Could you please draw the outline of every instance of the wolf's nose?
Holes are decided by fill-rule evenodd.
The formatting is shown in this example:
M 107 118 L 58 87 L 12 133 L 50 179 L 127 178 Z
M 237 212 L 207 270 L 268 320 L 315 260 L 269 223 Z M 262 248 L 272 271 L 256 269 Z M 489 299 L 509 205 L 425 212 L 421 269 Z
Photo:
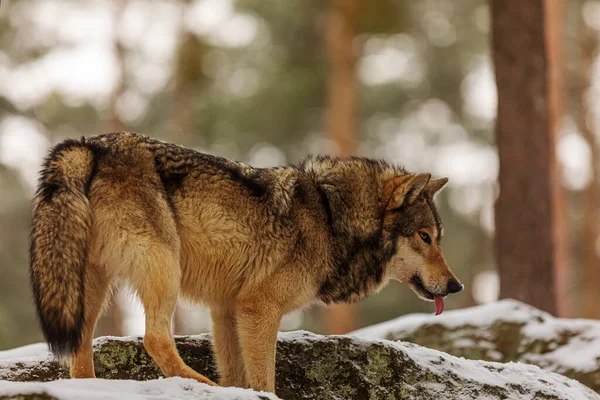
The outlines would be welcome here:
M 450 279 L 447 285 L 447 288 L 448 292 L 452 294 L 460 292 L 464 289 L 464 285 L 457 280 L 453 278 L 451 279 Z

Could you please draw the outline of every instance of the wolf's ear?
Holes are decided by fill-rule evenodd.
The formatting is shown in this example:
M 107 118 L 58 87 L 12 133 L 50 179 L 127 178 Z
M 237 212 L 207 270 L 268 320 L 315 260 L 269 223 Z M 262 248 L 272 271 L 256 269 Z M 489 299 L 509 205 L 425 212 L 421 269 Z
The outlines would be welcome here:
M 436 179 L 430 179 L 425 188 L 425 192 L 430 196 L 432 197 L 438 192 L 447 184 L 448 180 L 448 178 L 440 178 Z
M 386 205 L 386 210 L 392 210 L 398 208 L 404 204 L 412 205 L 421 192 L 422 192 L 429 181 L 431 176 L 429 173 L 419 173 L 415 174 L 407 174 L 391 179 L 384 185 L 382 197 Z

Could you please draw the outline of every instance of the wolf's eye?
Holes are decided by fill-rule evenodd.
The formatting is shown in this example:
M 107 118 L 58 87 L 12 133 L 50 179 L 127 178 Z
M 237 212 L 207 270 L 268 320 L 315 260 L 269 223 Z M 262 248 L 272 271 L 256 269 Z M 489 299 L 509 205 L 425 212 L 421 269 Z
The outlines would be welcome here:
M 419 234 L 420 238 L 427 244 L 430 245 L 431 243 L 431 238 L 429 234 L 421 231 Z

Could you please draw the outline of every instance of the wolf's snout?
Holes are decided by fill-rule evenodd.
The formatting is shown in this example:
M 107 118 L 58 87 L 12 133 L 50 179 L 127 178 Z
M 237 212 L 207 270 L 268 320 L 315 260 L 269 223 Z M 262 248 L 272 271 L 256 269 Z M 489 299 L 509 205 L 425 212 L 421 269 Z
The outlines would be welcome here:
M 448 293 L 453 294 L 461 292 L 464 288 L 464 285 L 457 280 L 453 278 L 448 281 L 447 288 Z

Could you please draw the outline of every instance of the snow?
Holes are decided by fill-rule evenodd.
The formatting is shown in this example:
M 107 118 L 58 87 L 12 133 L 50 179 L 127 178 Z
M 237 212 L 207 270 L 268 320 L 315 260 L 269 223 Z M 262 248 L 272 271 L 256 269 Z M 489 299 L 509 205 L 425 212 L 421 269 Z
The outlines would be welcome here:
M 257 399 L 259 394 L 264 398 L 271 399 L 279 399 L 275 395 L 263 392 L 255 392 L 250 390 L 235 388 L 212 387 L 199 383 L 194 380 L 175 377 L 176 378 L 158 379 L 147 381 L 91 379 L 77 379 L 59 380 L 51 382 L 12 382 L 0 381 L 0 398 L 17 394 L 44 393 L 62 400 L 71 400 L 87 399 L 91 400 L 118 399 L 126 398 L 134 400 L 139 399 L 192 399 L 196 400 L 213 399 Z
M 562 333 L 569 332 L 570 337 L 567 344 L 557 345 L 555 350 L 541 354 L 528 354 L 523 358 L 527 362 L 542 366 L 550 365 L 561 366 L 555 370 L 559 372 L 571 369 L 579 371 L 597 371 L 600 367 L 600 321 L 577 319 L 560 319 L 523 303 L 510 299 L 505 299 L 497 302 L 455 311 L 447 311 L 442 315 L 435 317 L 429 314 L 414 314 L 405 316 L 353 332 L 353 336 L 372 338 L 392 338 L 405 337 L 425 325 L 441 325 L 451 330 L 463 326 L 479 327 L 485 334 L 485 328 L 497 321 L 501 321 L 522 324 L 523 328 L 522 332 L 528 343 L 538 340 L 548 341 L 560 339 Z M 476 346 L 467 338 L 462 338 L 454 344 L 458 347 Z M 486 342 L 477 342 L 478 346 Z
M 49 353 L 48 347 L 46 343 L 35 343 L 37 344 L 32 344 L 10 350 L 0 351 L 0 360 L 5 360 L 17 358 L 30 357 L 38 356 L 44 353 Z
M 523 331 L 525 335 L 535 339 L 543 339 L 547 340 L 559 338 L 563 331 L 578 332 L 579 334 L 570 338 L 568 344 L 559 346 L 557 345 L 556 349 L 550 352 L 542 354 L 529 354 L 527 357 L 528 362 L 534 362 L 539 365 L 561 364 L 565 369 L 574 369 L 580 371 L 595 371 L 599 369 L 600 365 L 600 322 L 582 319 L 553 319 L 552 324 L 534 322 L 527 325 Z
M 37 343 L 5 351 L 0 351 L 0 381 L 6 378 L 2 371 L 9 371 L 10 367 L 14 366 L 16 360 L 18 360 L 19 365 L 22 368 L 28 368 L 48 362 L 54 359 L 53 355 L 49 351 L 47 344 L 43 343 Z
M 192 399 L 196 400 L 213 399 L 259 399 L 258 395 L 266 399 L 279 399 L 274 394 L 237 388 L 221 387 L 212 387 L 193 380 L 178 377 L 145 381 L 94 379 L 70 379 L 47 382 L 11 382 L 2 380 L 2 370 L 6 370 L 18 363 L 19 367 L 23 369 L 48 362 L 54 359 L 46 343 L 37 343 L 5 351 L 0 351 L 0 398 L 8 397 L 16 394 L 43 393 L 64 400 L 72 400 L 87 399 L 91 400 L 110 399 L 159 399 L 163 400 L 176 399 Z M 130 341 L 140 339 L 136 336 L 126 337 L 107 337 L 95 339 L 95 345 L 108 341 Z
M 386 322 L 361 329 L 352 333 L 352 335 L 366 337 L 384 337 L 390 333 L 401 332 L 411 332 L 426 324 L 438 324 L 451 329 L 464 325 L 479 326 L 488 326 L 497 320 L 519 323 L 526 323 L 537 317 L 545 319 L 553 317 L 549 314 L 512 299 L 506 299 L 497 302 L 455 311 L 447 311 L 440 315 L 435 317 L 431 314 L 412 314 L 394 319 Z
M 561 392 L 561 398 L 577 399 L 585 400 L 595 398 L 600 398 L 580 383 L 558 374 L 547 372 L 536 366 L 520 363 L 500 363 L 467 359 L 450 355 L 446 353 L 405 342 L 391 342 L 387 340 L 378 340 L 371 336 L 361 334 L 361 332 L 368 332 L 369 328 L 353 333 L 353 340 L 363 344 L 367 349 L 374 342 L 378 342 L 386 346 L 392 346 L 405 353 L 412 359 L 416 361 L 421 368 L 428 370 L 438 376 L 453 374 L 463 379 L 494 386 L 507 387 L 517 384 L 523 386 L 527 392 L 546 391 L 549 386 L 556 388 L 565 387 Z M 318 336 L 306 331 L 279 333 L 279 340 L 299 341 L 309 343 L 322 340 L 323 336 Z M 511 316 L 516 321 L 525 321 L 531 319 L 531 315 L 524 312 L 519 312 Z M 522 303 L 510 300 L 503 302 L 502 308 L 513 307 Z M 490 321 L 485 312 L 473 313 L 480 318 L 479 322 Z M 428 388 L 433 390 L 438 384 L 441 396 L 444 385 L 428 382 Z M 540 315 L 549 315 L 531 307 Z M 339 335 L 334 337 L 344 338 L 348 336 Z M 534 398 L 523 395 L 522 399 Z
M 469 360 L 407 342 L 392 342 L 385 340 L 379 340 L 381 344 L 396 347 L 419 365 L 422 369 L 431 371 L 434 375 L 441 376 L 453 375 L 459 378 L 479 383 L 483 385 L 489 385 L 509 388 L 513 385 L 521 385 L 528 394 L 523 394 L 520 399 L 533 399 L 532 395 L 538 391 L 547 392 L 549 387 L 559 392 L 559 397 L 575 400 L 583 400 L 600 399 L 600 395 L 576 381 L 555 373 L 545 371 L 537 366 L 513 362 L 503 363 L 475 360 Z M 377 339 L 360 337 L 354 337 L 353 340 L 363 340 L 366 347 Z M 465 400 L 474 398 L 472 397 L 465 397 Z M 441 399 L 444 392 L 440 392 Z
M 279 335 L 279 341 L 311 344 L 319 341 L 344 340 L 351 339 L 355 345 L 369 349 L 375 344 L 394 348 L 403 353 L 423 370 L 435 376 L 474 382 L 478 388 L 485 384 L 506 389 L 515 394 L 515 384 L 523 388 L 521 399 L 532 399 L 536 391 L 573 400 L 596 399 L 600 400 L 600 396 L 576 381 L 531 365 L 512 363 L 505 364 L 465 359 L 409 343 L 375 339 L 364 333 L 370 331 L 366 329 L 353 336 L 322 336 L 304 331 L 286 332 Z M 136 399 L 256 399 L 259 393 L 247 389 L 211 387 L 183 377 L 143 381 L 92 379 L 59 380 L 51 382 L 16 382 L 0 381 L 0 398 L 17 394 L 44 393 L 61 399 L 117 399 L 121 398 Z M 0 380 L 2 376 L 1 371 L 17 363 L 21 369 L 36 363 L 44 363 L 52 358 L 45 344 L 34 344 L 13 350 L 0 352 Z M 523 321 L 532 319 L 531 314 L 526 317 L 525 311 L 511 310 L 521 304 L 514 302 L 503 302 L 500 308 L 509 313 L 503 316 Z M 419 382 L 414 384 L 426 389 L 428 393 L 436 393 L 443 399 L 446 385 L 434 382 Z M 474 310 L 471 323 L 492 322 L 491 317 L 480 310 Z M 97 338 L 95 345 L 109 340 L 139 340 L 139 337 L 117 338 Z M 480 394 L 466 390 L 463 399 L 475 399 Z M 278 399 L 274 394 L 260 393 L 265 399 Z M 385 333 L 381 328 L 370 328 L 371 332 Z M 496 313 L 495 309 L 486 306 L 487 313 Z M 450 324 L 456 323 L 451 316 L 446 316 Z M 576 321 L 574 325 L 588 323 L 588 321 Z M 197 339 L 206 339 L 206 335 L 197 335 Z M 458 319 L 465 316 L 460 310 Z M 387 327 L 392 328 L 395 324 L 389 323 Z M 540 315 L 547 317 L 544 313 L 536 312 Z M 552 333 L 542 331 L 546 336 Z

